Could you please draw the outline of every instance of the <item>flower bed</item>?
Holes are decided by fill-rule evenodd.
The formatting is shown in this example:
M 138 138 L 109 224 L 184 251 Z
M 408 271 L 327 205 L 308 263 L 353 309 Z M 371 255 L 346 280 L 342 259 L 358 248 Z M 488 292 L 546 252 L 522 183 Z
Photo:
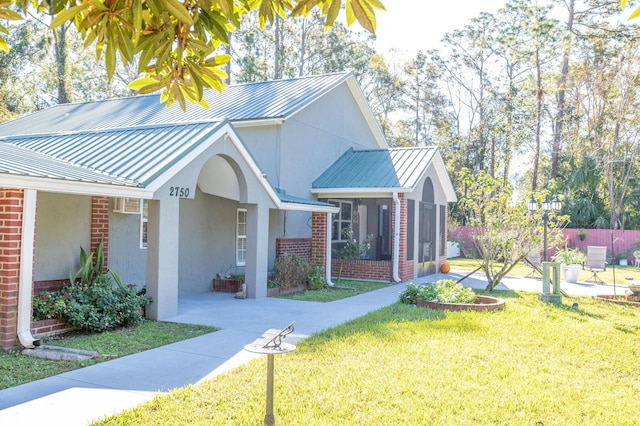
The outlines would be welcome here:
M 267 288 L 267 296 L 270 297 L 289 294 L 294 293 L 301 292 L 309 288 L 305 283 L 304 285 L 294 286 L 295 287 L 281 288 L 279 287 Z
M 488 296 L 477 296 L 475 303 L 448 303 L 433 301 L 427 301 L 418 299 L 415 306 L 439 310 L 458 311 L 468 310 L 473 311 L 487 311 L 502 310 L 505 306 L 505 302 L 504 300 Z
M 623 296 L 603 295 L 597 295 L 593 297 L 594 299 L 617 304 L 638 307 L 640 307 L 640 302 L 636 302 L 628 300 Z

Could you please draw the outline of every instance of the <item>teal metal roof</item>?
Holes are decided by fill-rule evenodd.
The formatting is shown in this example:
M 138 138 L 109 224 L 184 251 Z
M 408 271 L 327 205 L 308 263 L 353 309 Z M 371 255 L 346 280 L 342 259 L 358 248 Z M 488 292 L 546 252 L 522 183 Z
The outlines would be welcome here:
M 0 125 L 0 135 L 11 135 L 52 133 L 82 130 L 111 129 L 158 124 L 230 120 L 232 122 L 272 119 L 286 119 L 345 81 L 353 77 L 351 73 L 335 73 L 323 75 L 227 86 L 221 93 L 214 90 L 206 90 L 204 97 L 209 105 L 208 109 L 195 105 L 188 104 L 184 113 L 176 103 L 169 108 L 160 103 L 159 95 L 147 95 L 82 103 L 64 104 L 51 107 Z
M 278 188 L 274 188 L 279 198 L 282 202 L 289 203 L 302 204 L 306 204 L 314 206 L 329 207 L 334 207 L 334 205 L 332 204 L 305 198 L 299 197 L 294 196 L 287 194 L 285 190 Z
M 16 176 L 33 177 L 97 183 L 104 184 L 111 184 L 129 186 L 133 186 L 133 183 L 111 175 L 83 167 L 70 164 L 64 161 L 49 157 L 46 155 L 18 146 L 0 143 L 0 174 L 6 174 Z
M 313 189 L 378 188 L 399 188 L 407 189 L 414 188 L 432 161 L 437 151 L 437 147 L 416 147 L 412 148 L 397 148 L 366 150 L 357 150 L 349 149 L 313 182 Z
M 99 183 L 114 183 L 145 187 L 160 175 L 184 157 L 227 122 L 172 125 L 145 126 L 116 130 L 84 131 L 56 134 L 14 136 L 10 137 L 0 137 L 0 148 L 5 152 L 15 153 L 13 162 L 9 157 L 0 159 L 0 172 L 11 173 L 33 173 L 38 170 L 45 176 L 84 180 Z

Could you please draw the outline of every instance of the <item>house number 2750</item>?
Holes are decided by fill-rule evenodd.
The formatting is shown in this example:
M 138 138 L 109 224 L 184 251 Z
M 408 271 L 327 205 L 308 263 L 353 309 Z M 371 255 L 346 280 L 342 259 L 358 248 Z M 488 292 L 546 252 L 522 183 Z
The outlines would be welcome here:
M 189 196 L 189 192 L 190 192 L 189 188 L 183 187 L 170 187 L 169 190 L 170 190 L 170 194 L 168 194 L 172 197 L 176 197 L 185 198 Z

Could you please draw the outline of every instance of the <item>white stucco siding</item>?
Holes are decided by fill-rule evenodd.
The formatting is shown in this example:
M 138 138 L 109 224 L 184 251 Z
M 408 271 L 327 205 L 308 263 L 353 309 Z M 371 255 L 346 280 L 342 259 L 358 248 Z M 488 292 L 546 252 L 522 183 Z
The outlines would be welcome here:
M 140 247 L 141 218 L 139 214 L 126 214 L 113 212 L 113 198 L 111 204 L 109 235 L 109 268 L 115 270 L 123 279 L 125 283 L 135 284 L 141 288 L 146 282 L 146 270 L 147 250 Z
M 277 209 L 272 209 L 269 213 L 269 236 L 268 259 L 269 270 L 272 271 L 275 259 L 276 253 L 276 239 L 284 237 L 283 233 L 283 229 L 284 217 L 285 211 L 275 210 Z
M 236 268 L 235 247 L 235 233 L 236 209 L 241 206 L 235 201 L 202 193 L 199 189 L 194 200 L 181 200 L 180 211 L 180 248 L 179 271 L 179 295 L 186 295 L 211 291 L 212 279 L 219 273 L 243 273 L 244 267 Z
M 314 198 L 310 192 L 313 181 L 340 156 L 350 148 L 358 149 L 379 148 L 372 132 L 346 84 L 337 88 L 278 125 L 239 128 L 238 132 L 272 185 L 286 190 L 288 194 L 301 197 Z M 306 238 L 311 235 L 310 212 L 288 211 L 286 215 L 286 224 L 283 212 L 277 220 L 276 228 L 271 227 L 277 236 L 291 238 Z
M 286 214 L 286 225 L 281 230 L 282 237 L 289 238 L 309 238 L 311 235 L 311 219 L 312 215 L 310 212 L 290 210 L 282 214 Z
M 35 260 L 34 281 L 63 279 L 68 278 L 70 268 L 77 269 L 79 265 L 80 246 L 87 251 L 90 249 L 91 197 L 74 195 L 40 192 L 37 195 L 35 250 Z
M 282 124 L 281 139 L 282 148 L 281 163 L 281 176 L 282 186 L 289 194 L 306 197 L 310 196 L 311 183 L 349 148 L 360 149 L 375 149 L 379 147 L 370 128 L 353 97 L 345 85 L 343 85 L 324 96 Z
M 266 126 L 244 127 L 235 128 L 238 134 L 251 153 L 252 156 L 263 173 L 267 175 L 269 182 L 276 187 L 281 187 L 279 176 L 279 157 L 281 149 L 280 144 L 280 134 L 281 130 L 280 125 L 273 125 Z

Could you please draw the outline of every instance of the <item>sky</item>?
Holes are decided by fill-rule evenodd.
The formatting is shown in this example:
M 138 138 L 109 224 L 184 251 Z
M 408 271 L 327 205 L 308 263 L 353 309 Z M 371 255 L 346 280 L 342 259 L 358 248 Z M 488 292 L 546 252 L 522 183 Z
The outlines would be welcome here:
M 383 54 L 392 48 L 407 52 L 407 57 L 412 57 L 420 50 L 424 51 L 441 47 L 440 41 L 446 32 L 462 28 L 474 17 L 483 11 L 494 13 L 506 4 L 506 0 L 381 0 L 387 11 L 376 11 L 377 21 L 377 34 L 376 50 Z M 351 27 L 355 27 L 358 23 L 354 23 Z

